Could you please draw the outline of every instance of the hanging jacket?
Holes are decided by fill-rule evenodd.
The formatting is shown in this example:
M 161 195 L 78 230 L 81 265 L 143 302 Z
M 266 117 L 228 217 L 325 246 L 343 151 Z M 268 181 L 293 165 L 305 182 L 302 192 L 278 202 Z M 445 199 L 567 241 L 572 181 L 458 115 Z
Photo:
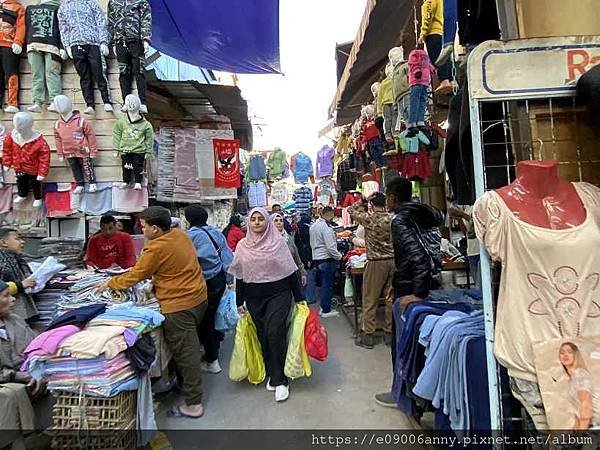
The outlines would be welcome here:
M 334 149 L 328 146 L 324 146 L 319 151 L 317 155 L 317 161 L 316 165 L 317 167 L 317 171 L 316 175 L 320 178 L 334 175 L 333 174 L 333 162 L 335 154 Z
M 424 0 L 422 6 L 421 12 L 422 18 L 422 22 L 420 34 L 424 37 L 431 35 L 443 35 L 444 11 L 443 4 L 443 0 Z
M 84 119 L 78 111 L 74 111 L 71 117 L 67 122 L 62 118 L 58 119 L 55 124 L 55 131 L 54 131 L 58 156 L 66 158 L 77 157 L 75 158 L 95 157 L 97 153 L 97 143 L 95 134 L 90 122 Z
M 17 44 L 23 47 L 25 42 L 26 29 L 25 20 L 25 9 L 21 3 L 15 0 L 4 0 L 0 7 L 0 47 L 10 47 L 14 44 Z
M 117 120 L 113 130 L 113 149 L 119 153 L 152 154 L 154 141 L 154 133 L 152 125 L 145 118 L 141 117 L 136 121 L 131 121 L 128 114 Z
M 417 203 L 408 202 L 401 205 L 395 212 L 392 222 L 392 235 L 394 250 L 396 270 L 393 283 L 396 297 L 412 295 L 425 299 L 434 285 L 433 270 L 430 256 L 419 237 L 419 229 L 424 230 L 441 226 L 443 222 L 443 215 L 436 209 L 430 206 Z
M 296 183 L 304 183 L 308 182 L 308 178 L 314 175 L 313 169 L 313 165 L 310 157 L 301 152 L 295 155 L 294 160 L 294 164 L 293 171 Z
M 15 130 L 5 136 L 3 149 L 2 164 L 4 166 L 12 167 L 16 173 L 24 173 L 29 175 L 47 177 L 50 167 L 50 148 L 44 137 L 40 135 L 26 142 L 22 145 L 18 144 L 14 136 L 16 132 Z
M 286 155 L 283 150 L 278 148 L 273 151 L 269 156 L 267 164 L 269 168 L 269 174 L 271 178 L 275 178 L 283 176 L 285 172 L 286 160 Z
M 364 141 L 364 145 L 373 139 L 381 137 L 380 136 L 379 130 L 374 120 L 367 120 L 364 124 L 362 128 L 362 133 Z
M 394 103 L 397 103 L 399 99 L 406 95 L 409 90 L 409 81 L 408 72 L 409 74 L 408 62 L 402 62 L 395 66 L 392 75 L 392 92 Z
M 247 172 L 247 179 L 251 181 L 256 181 L 261 180 L 266 178 L 266 167 L 263 156 L 256 155 L 251 158 Z
M 391 76 L 385 78 L 380 84 L 379 92 L 377 98 L 376 110 L 376 114 L 379 118 L 383 116 L 383 109 L 384 105 L 393 104 L 394 100 L 392 88 L 392 80 Z
M 108 29 L 110 42 L 114 45 L 119 42 L 134 41 L 142 41 L 151 42 L 152 32 L 152 17 L 151 8 L 147 0 L 109 0 L 108 5 Z
M 106 15 L 96 0 L 64 0 L 58 10 L 58 18 L 61 37 L 64 48 L 68 49 L 76 45 L 93 45 L 97 46 L 109 44 Z
M 432 75 L 435 71 L 435 67 L 431 63 L 429 56 L 423 49 L 416 48 L 411 51 L 408 58 L 409 72 L 409 86 L 419 85 L 428 86 L 431 85 Z
M 60 57 L 60 49 L 63 49 L 60 33 L 58 19 L 59 0 L 49 0 L 38 5 L 27 6 L 25 15 L 27 52 L 36 51 L 50 53 Z

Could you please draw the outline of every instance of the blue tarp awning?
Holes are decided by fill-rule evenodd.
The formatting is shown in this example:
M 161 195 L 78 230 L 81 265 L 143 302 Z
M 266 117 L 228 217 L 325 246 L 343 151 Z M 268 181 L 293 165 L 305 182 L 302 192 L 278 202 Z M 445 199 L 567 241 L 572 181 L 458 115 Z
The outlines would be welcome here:
M 150 0 L 153 17 L 153 31 L 152 46 L 161 52 L 182 61 L 208 69 L 243 74 L 280 73 L 279 40 L 279 0 Z

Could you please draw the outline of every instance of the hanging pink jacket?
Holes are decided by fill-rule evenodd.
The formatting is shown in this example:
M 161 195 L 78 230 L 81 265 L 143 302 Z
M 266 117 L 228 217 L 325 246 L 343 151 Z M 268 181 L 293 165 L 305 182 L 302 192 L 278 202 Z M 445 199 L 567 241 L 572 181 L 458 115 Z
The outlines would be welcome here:
M 74 157 L 76 158 L 95 157 L 97 153 L 97 143 L 96 136 L 90 122 L 83 118 L 78 111 L 74 111 L 68 122 L 61 118 L 55 123 L 55 137 L 57 150 L 57 154 L 63 158 L 69 158 Z
M 410 87 L 417 85 L 429 86 L 431 83 L 433 73 L 435 73 L 436 69 L 431 63 L 430 59 L 426 51 L 422 49 L 416 48 L 410 52 L 408 60 L 409 70 L 409 83 Z

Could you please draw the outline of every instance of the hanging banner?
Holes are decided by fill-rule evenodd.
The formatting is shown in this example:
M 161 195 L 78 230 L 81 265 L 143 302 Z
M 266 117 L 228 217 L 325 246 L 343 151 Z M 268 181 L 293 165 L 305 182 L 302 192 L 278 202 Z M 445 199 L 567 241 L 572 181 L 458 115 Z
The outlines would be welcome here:
M 213 139 L 215 184 L 216 188 L 241 188 L 239 156 L 240 141 L 236 139 Z

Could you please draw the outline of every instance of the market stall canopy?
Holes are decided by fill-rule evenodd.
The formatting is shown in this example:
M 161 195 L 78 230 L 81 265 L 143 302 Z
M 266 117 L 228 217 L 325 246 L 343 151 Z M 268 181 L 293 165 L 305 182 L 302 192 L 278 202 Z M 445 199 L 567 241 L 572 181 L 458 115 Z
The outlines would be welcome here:
M 152 46 L 161 52 L 182 61 L 208 69 L 243 74 L 280 73 L 279 38 L 279 0 L 231 0 L 209 1 L 187 0 L 150 0 L 153 14 L 153 31 Z
M 338 126 L 350 123 L 359 116 L 361 105 L 367 102 L 371 97 L 370 85 L 377 80 L 380 71 L 386 64 L 389 49 L 400 44 L 402 40 L 402 32 L 407 22 L 413 15 L 413 0 L 368 0 L 361 24 L 348 57 L 340 79 L 335 97 L 329 110 L 330 116 L 335 117 Z M 343 44 L 336 47 L 336 59 L 339 64 L 343 63 L 344 58 L 339 53 L 344 51 Z M 341 70 L 338 65 L 338 75 Z M 410 38 L 414 43 L 414 37 Z
M 200 83 L 196 81 L 172 81 L 160 80 L 153 71 L 147 73 L 149 96 L 152 101 L 156 100 L 156 105 L 152 108 L 164 119 L 199 119 L 204 116 L 217 114 L 227 117 L 231 123 L 235 138 L 240 139 L 240 146 L 247 150 L 252 150 L 253 142 L 253 135 L 252 126 L 248 117 L 248 108 L 246 100 L 242 97 L 240 89 L 236 86 L 210 85 Z M 164 103 L 162 107 L 158 102 Z

